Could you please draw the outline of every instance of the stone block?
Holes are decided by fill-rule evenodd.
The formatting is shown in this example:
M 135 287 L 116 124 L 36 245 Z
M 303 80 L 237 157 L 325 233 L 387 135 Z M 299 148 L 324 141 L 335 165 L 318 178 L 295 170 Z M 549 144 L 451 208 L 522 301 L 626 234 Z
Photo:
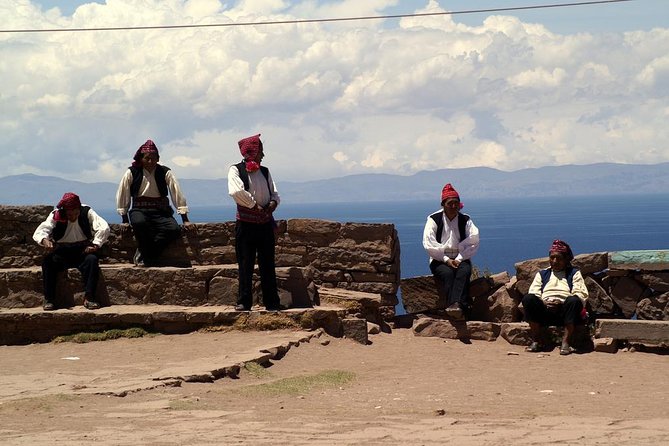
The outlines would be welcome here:
M 615 305 L 612 299 L 600 285 L 592 278 L 587 275 L 584 279 L 589 295 L 587 303 L 590 308 L 590 310 L 596 314 L 605 315 L 613 314 L 615 309 Z
M 617 341 L 612 338 L 597 338 L 593 340 L 594 344 L 594 351 L 598 352 L 609 353 L 617 353 L 618 349 Z
M 351 339 L 364 345 L 369 344 L 367 326 L 367 321 L 363 319 L 353 318 L 346 318 L 341 321 L 342 324 L 343 334 L 345 338 Z
M 626 340 L 631 342 L 648 343 L 660 345 L 669 345 L 669 321 L 650 321 L 632 320 L 610 319 L 596 320 L 596 338 L 612 338 L 618 340 Z
M 601 253 L 580 254 L 575 256 L 572 262 L 574 266 L 580 269 L 583 275 L 595 273 L 606 270 L 609 267 L 608 262 L 608 252 L 599 252 Z
M 504 286 L 495 291 L 492 295 L 478 297 L 473 299 L 471 319 L 475 320 L 500 323 L 505 322 L 514 322 L 520 320 L 520 314 L 518 308 L 518 302 L 510 296 L 509 292 Z
M 669 291 L 669 272 L 657 272 L 655 273 L 644 273 L 635 275 L 635 279 L 641 283 L 657 292 L 664 293 Z
M 645 298 L 639 301 L 636 312 L 638 319 L 645 320 L 669 320 L 669 293 L 665 293 L 658 296 L 653 296 Z
M 445 292 L 439 281 L 431 276 L 423 276 L 406 279 L 402 279 L 400 283 L 402 299 L 403 305 L 407 313 L 413 314 L 438 309 L 443 309 L 446 307 L 447 297 Z
M 489 293 L 495 286 L 494 279 L 485 277 L 480 277 L 476 279 L 470 281 L 469 294 L 472 298 L 485 295 Z M 435 279 L 434 284 L 438 283 Z
M 636 281 L 632 278 L 628 277 L 621 277 L 616 283 L 611 292 L 611 297 L 621 310 L 626 318 L 630 318 L 635 313 L 638 301 L 639 301 L 645 289 Z
M 619 251 L 609 253 L 608 265 L 610 269 L 623 270 L 631 270 L 652 271 L 669 270 L 669 250 L 637 250 L 633 251 Z
M 519 262 L 514 265 L 516 269 L 516 275 L 519 281 L 524 280 L 531 282 L 536 274 L 540 269 L 544 269 L 550 266 L 549 262 L 548 257 L 543 257 L 541 258 L 532 259 Z
M 525 322 L 518 322 L 514 323 L 505 323 L 501 324 L 500 336 L 511 344 L 518 345 L 529 345 L 532 341 L 529 324 Z

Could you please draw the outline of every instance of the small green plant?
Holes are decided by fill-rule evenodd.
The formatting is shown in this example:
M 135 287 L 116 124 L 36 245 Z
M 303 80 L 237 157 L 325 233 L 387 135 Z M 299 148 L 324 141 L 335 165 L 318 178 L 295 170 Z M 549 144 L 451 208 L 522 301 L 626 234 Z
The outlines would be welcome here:
M 256 362 L 248 362 L 244 364 L 244 369 L 250 374 L 255 377 L 260 379 L 261 378 L 270 377 L 272 374 L 264 367 L 260 364 Z
M 249 386 L 241 389 L 238 391 L 248 395 L 263 396 L 294 395 L 303 395 L 315 389 L 328 388 L 340 386 L 349 382 L 355 378 L 355 374 L 351 372 L 338 370 L 327 370 L 314 375 L 301 376 L 286 378 L 267 383 Z
M 103 341 L 122 338 L 138 338 L 148 336 L 153 336 L 156 334 L 152 334 L 141 328 L 135 327 L 134 328 L 124 329 L 113 329 L 101 332 L 84 332 L 61 336 L 56 337 L 53 341 L 55 343 L 69 342 L 78 343 L 85 343 L 99 341 Z

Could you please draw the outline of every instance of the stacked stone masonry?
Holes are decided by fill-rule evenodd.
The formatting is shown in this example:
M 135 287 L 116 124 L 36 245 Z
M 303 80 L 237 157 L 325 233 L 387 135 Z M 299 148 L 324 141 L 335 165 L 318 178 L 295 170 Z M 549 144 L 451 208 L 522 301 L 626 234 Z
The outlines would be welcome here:
M 615 333 L 623 340 L 660 345 L 669 345 L 669 323 L 665 322 L 653 325 L 642 321 L 669 321 L 669 251 L 627 251 L 578 255 L 572 263 L 582 271 L 589 293 L 587 308 L 592 321 L 597 321 L 596 337 L 609 337 L 608 333 Z M 413 326 L 415 335 L 478 339 L 496 339 L 497 333 L 511 343 L 520 344 L 529 344 L 528 325 L 522 322 L 522 310 L 520 303 L 537 272 L 549 266 L 548 257 L 516 262 L 516 275 L 511 277 L 505 272 L 486 277 L 475 278 L 471 283 L 470 292 L 473 302 L 473 309 L 469 322 L 448 321 L 444 313 L 446 295 L 431 275 L 405 279 L 401 281 L 402 304 L 408 313 L 416 316 Z M 501 332 L 494 326 L 481 325 L 481 323 L 499 324 Z M 612 331 L 607 327 L 624 327 Z M 613 320 L 622 321 L 614 325 Z
M 320 304 L 318 289 L 341 289 L 378 296 L 378 317 L 389 321 L 394 315 L 400 272 L 399 240 L 393 224 L 342 223 L 311 219 L 292 219 L 279 222 L 277 233 L 277 274 L 282 303 L 302 308 Z M 234 304 L 237 291 L 237 272 L 234 245 L 234 222 L 197 224 L 197 234 L 186 234 L 167 249 L 163 258 L 167 266 L 159 268 L 137 268 L 130 263 L 136 246 L 131 233 L 122 233 L 120 225 L 111 223 L 111 237 L 101 251 L 102 278 L 99 292 L 103 303 L 114 305 L 127 304 L 164 304 L 193 306 Z M 52 210 L 52 206 L 0 206 L 0 308 L 26 308 L 42 305 L 42 289 L 40 264 L 45 251 L 32 240 L 33 232 Z M 83 298 L 79 273 L 71 268 L 63 282 L 61 297 L 72 304 L 80 304 Z M 256 301 L 261 301 L 260 286 L 255 276 Z

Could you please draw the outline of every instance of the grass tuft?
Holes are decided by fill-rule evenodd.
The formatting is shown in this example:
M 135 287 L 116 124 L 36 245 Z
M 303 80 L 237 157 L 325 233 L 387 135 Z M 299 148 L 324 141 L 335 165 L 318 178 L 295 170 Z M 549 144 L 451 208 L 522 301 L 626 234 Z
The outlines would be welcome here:
M 123 338 L 137 338 L 154 335 L 141 328 L 135 327 L 136 328 L 122 329 L 113 329 L 101 332 L 84 332 L 61 336 L 56 337 L 53 341 L 55 343 L 71 342 L 76 343 L 84 343 L 109 340 Z
M 351 381 L 355 378 L 355 374 L 351 372 L 338 370 L 327 370 L 314 375 L 299 376 L 282 379 L 267 383 L 243 387 L 238 391 L 247 395 L 256 396 L 302 395 L 318 389 L 336 387 L 347 383 Z

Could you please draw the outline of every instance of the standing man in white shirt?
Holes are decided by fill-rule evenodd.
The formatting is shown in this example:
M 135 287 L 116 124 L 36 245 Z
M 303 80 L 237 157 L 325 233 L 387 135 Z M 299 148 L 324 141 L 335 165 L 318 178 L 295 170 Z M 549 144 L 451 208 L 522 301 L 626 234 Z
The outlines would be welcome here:
M 239 163 L 231 166 L 228 173 L 228 184 L 229 194 L 237 204 L 235 235 L 235 248 L 238 265 L 239 289 L 236 311 L 249 311 L 253 305 L 252 286 L 252 279 L 255 260 L 257 255 L 264 306 L 271 311 L 278 311 L 282 309 L 277 288 L 275 266 L 275 241 L 273 213 L 279 204 L 280 198 L 268 169 L 260 164 L 264 156 L 263 145 L 259 134 L 238 141 L 239 149 L 244 159 Z
M 450 316 L 456 319 L 460 319 L 467 314 L 471 308 L 471 303 L 468 293 L 469 282 L 472 270 L 471 259 L 478 250 L 480 242 L 479 237 L 479 231 L 469 216 L 460 212 L 462 204 L 458 193 L 449 182 L 442 190 L 441 203 L 443 209 L 428 216 L 423 235 L 423 245 L 430 258 L 430 269 L 434 276 L 443 284 L 448 296 L 446 312 Z
M 170 206 L 169 195 L 182 220 L 184 231 L 196 232 L 196 226 L 189 221 L 187 203 L 176 178 L 169 167 L 158 164 L 160 158 L 157 146 L 152 140 L 147 140 L 135 153 L 132 164 L 121 179 L 116 195 L 117 211 L 121 215 L 125 230 L 131 225 L 138 244 L 133 260 L 136 266 L 159 266 L 158 258 L 169 243 L 180 236 L 181 230 L 173 215 L 175 210 Z M 132 208 L 129 210 L 132 201 Z
M 69 192 L 64 194 L 57 206 L 49 215 L 44 222 L 40 224 L 33 234 L 33 239 L 47 250 L 48 254 L 44 258 L 42 265 L 43 282 L 45 299 L 43 307 L 46 311 L 56 310 L 56 289 L 58 273 L 69 268 L 76 268 L 81 272 L 85 288 L 84 306 L 89 309 L 98 309 L 100 305 L 96 298 L 96 290 L 100 271 L 98 257 L 96 253 L 109 237 L 110 229 L 108 223 L 88 206 L 82 205 L 80 199 L 76 194 Z

